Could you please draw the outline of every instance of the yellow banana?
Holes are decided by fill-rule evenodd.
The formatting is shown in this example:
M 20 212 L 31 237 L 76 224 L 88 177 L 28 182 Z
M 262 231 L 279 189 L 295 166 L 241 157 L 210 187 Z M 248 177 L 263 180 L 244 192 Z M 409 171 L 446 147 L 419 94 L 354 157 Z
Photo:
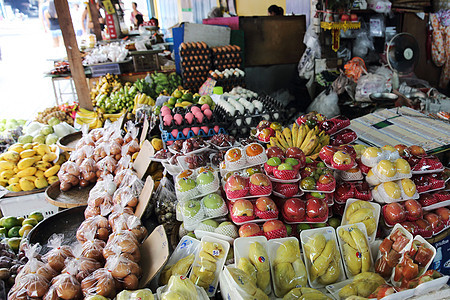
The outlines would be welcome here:
M 286 127 L 285 127 L 282 132 L 289 147 L 292 147 L 293 145 L 292 138 L 292 134 L 290 128 Z
M 296 142 L 296 147 L 300 148 L 308 132 L 306 125 L 302 124 L 299 128 L 298 130 Z
M 295 148 L 297 144 L 297 142 L 298 132 L 299 128 L 296 122 L 294 122 L 292 128 L 292 143 Z
M 276 137 L 278 140 L 280 144 L 281 145 L 282 145 L 284 149 L 290 148 L 289 147 L 289 146 L 285 139 L 284 138 L 283 134 L 279 131 L 278 130 L 274 132 L 276 132 Z
M 314 135 L 314 131 L 312 130 L 310 130 L 306 135 L 303 141 L 303 142 L 300 147 L 302 150 L 305 149 L 312 136 Z

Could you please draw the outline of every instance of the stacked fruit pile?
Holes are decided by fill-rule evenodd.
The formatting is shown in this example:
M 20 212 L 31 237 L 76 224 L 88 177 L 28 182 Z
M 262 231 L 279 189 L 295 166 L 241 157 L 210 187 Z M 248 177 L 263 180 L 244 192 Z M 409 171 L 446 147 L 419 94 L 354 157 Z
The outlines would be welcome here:
M 6 187 L 10 192 L 31 191 L 29 190 L 44 188 L 58 180 L 57 174 L 61 166 L 68 158 L 68 153 L 62 153 L 58 155 L 57 147 L 43 144 L 33 143 L 22 144 L 17 143 L 8 148 L 8 151 L 0 155 L 0 185 Z
M 13 251 L 18 252 L 19 248 L 22 238 L 25 238 L 28 234 L 38 223 L 44 219 L 42 213 L 38 212 L 31 212 L 26 219 L 22 218 L 23 217 L 18 218 L 11 216 L 2 217 L 0 220 L 0 234 L 5 238 L 2 242 L 7 244 Z
M 74 122 L 74 118 L 70 115 L 73 110 L 67 105 L 63 105 L 65 106 L 55 106 L 51 108 L 47 108 L 43 111 L 38 113 L 37 118 L 36 116 L 36 121 L 45 124 L 52 125 L 52 124 L 48 122 L 54 118 L 58 119 L 61 122 L 65 122 L 73 126 Z

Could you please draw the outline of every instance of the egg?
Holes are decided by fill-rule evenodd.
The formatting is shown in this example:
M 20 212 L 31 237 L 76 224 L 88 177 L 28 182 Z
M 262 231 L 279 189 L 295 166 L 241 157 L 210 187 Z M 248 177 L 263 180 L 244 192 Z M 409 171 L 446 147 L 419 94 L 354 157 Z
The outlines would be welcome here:
M 215 127 L 214 125 L 214 130 L 217 134 L 219 131 L 220 127 L 216 125 Z
M 201 112 L 201 109 L 200 108 L 196 106 L 192 106 L 191 109 L 191 111 L 194 115 L 195 113 L 196 112 Z
M 193 134 L 198 135 L 198 133 L 200 129 L 199 127 L 192 127 L 191 130 L 195 133 Z
M 183 116 L 182 118 L 181 114 L 175 114 L 173 118 L 174 118 L 175 122 L 177 125 L 181 125 L 181 124 L 183 120 Z
M 168 126 L 172 126 L 171 125 L 173 119 L 172 115 L 166 115 L 165 117 L 164 115 L 163 122 L 164 120 L 164 125 Z
M 210 128 L 206 126 L 202 126 L 201 129 L 205 132 L 203 133 L 208 134 L 209 129 Z
M 178 132 L 178 129 L 174 129 L 171 131 L 171 135 L 172 134 L 174 138 L 177 138 L 179 130 Z

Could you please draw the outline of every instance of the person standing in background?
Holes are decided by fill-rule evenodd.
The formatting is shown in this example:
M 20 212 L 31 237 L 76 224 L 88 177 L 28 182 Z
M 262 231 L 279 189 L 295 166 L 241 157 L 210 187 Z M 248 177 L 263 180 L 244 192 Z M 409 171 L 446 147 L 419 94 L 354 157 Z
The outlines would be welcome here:
M 83 34 L 88 34 L 93 33 L 92 30 L 94 27 L 93 23 L 91 19 L 91 15 L 89 13 L 87 5 L 90 5 L 88 4 L 87 4 L 84 11 L 83 11 L 81 19 L 81 23 Z M 100 28 L 102 31 L 105 27 L 105 18 L 104 18 L 100 9 L 101 8 L 99 2 L 100 0 L 96 1 L 96 7 L 98 11 L 98 18 L 100 26 Z
M 81 21 L 82 23 L 82 16 L 83 12 L 82 12 L 78 3 L 75 3 L 70 11 L 72 20 L 72 22 L 76 36 L 81 36 L 83 33 L 82 26 Z
M 132 23 L 135 27 L 138 26 L 136 17 L 137 15 L 141 15 L 142 17 L 142 13 L 137 10 L 137 4 L 136 2 L 132 2 L 132 10 L 131 14 L 130 19 Z
M 62 33 L 60 28 L 55 6 L 54 4 L 54 0 L 50 0 L 48 4 L 48 9 L 45 11 L 44 16 L 49 29 L 50 29 L 51 34 L 53 39 L 53 45 L 54 49 L 59 47 L 61 42 L 62 42 Z
M 283 8 L 276 5 L 271 5 L 268 9 L 268 15 L 271 16 L 283 16 L 284 14 L 284 10 Z

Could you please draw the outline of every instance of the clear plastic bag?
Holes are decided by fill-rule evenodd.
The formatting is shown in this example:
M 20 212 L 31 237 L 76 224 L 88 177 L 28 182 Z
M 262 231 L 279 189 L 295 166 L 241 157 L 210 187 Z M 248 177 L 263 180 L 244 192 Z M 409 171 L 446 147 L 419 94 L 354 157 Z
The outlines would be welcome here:
M 326 90 L 319 94 L 316 98 L 310 105 L 307 109 L 307 112 L 317 111 L 317 112 L 322 114 L 329 118 L 340 114 L 340 110 L 338 104 L 338 97 L 337 93 L 330 89 L 331 90 Z
M 373 74 L 369 74 L 361 76 L 358 81 L 355 94 L 355 101 L 370 101 L 370 94 L 379 92 L 380 93 L 389 91 L 389 87 L 388 87 L 386 78 L 381 75 Z
M 79 166 L 80 166 L 83 161 L 87 158 L 92 157 L 92 156 L 94 152 L 94 146 L 88 145 L 84 145 L 84 146 L 78 149 L 71 153 L 70 160 L 74 162 Z
M 110 155 L 110 144 L 107 142 L 102 142 L 96 146 L 94 151 L 93 158 L 96 162 L 98 162 L 107 156 Z
M 121 156 L 121 158 L 118 162 L 118 166 L 116 172 L 116 174 L 118 174 L 126 170 L 131 169 L 132 169 L 133 166 L 132 161 L 132 157 L 129 155 L 124 155 L 126 156 Z
M 138 285 L 138 279 L 142 276 L 142 271 L 140 267 L 137 263 L 130 259 L 128 255 L 119 254 L 108 257 L 105 268 L 109 270 L 114 278 L 118 280 L 124 284 L 125 289 L 133 290 L 137 289 Z
M 81 286 L 84 297 L 94 295 L 98 295 L 103 296 L 107 298 L 114 298 L 116 294 L 116 282 L 114 278 L 109 270 L 105 268 L 101 268 L 94 271 L 90 276 L 86 277 L 81 283 Z
M 140 195 L 144 185 L 142 181 L 136 176 L 133 176 L 130 180 L 126 186 L 122 185 L 123 186 L 117 189 L 113 196 L 113 201 L 115 204 L 119 204 L 124 207 L 128 206 L 134 209 L 138 203 Z
M 141 258 L 139 246 L 139 242 L 133 233 L 132 236 L 129 231 L 124 231 L 124 234 L 115 234 L 113 238 L 109 239 L 107 244 L 103 251 L 103 255 L 105 259 L 109 259 L 109 257 L 123 254 L 133 261 L 137 263 L 139 262 Z
M 362 31 L 358 32 L 354 43 L 353 46 L 352 52 L 354 57 L 359 57 L 363 58 L 366 57 L 369 52 L 369 50 L 374 50 L 374 47 L 373 42 L 369 37 L 369 33 L 364 30 L 360 30 Z
M 132 181 L 134 177 L 138 177 L 137 173 L 133 170 L 130 168 L 124 168 L 120 170 L 119 170 L 116 175 L 114 178 L 114 183 L 115 183 L 117 187 L 126 186 Z M 129 158 L 131 163 L 131 157 L 129 156 L 125 156 L 121 159 L 127 158 L 128 159 Z M 121 168 L 121 163 L 119 160 L 119 169 Z
M 51 250 L 42 257 L 43 261 L 48 263 L 48 265 L 56 271 L 59 272 L 64 268 L 66 258 L 70 257 L 74 257 L 71 247 L 67 245 L 62 245 L 64 238 L 64 234 L 53 234 L 49 239 L 47 245 Z
M 83 221 L 77 231 L 76 236 L 78 240 L 79 241 L 83 243 L 87 240 L 84 234 L 90 231 L 93 227 L 96 231 L 96 238 L 105 241 L 107 241 L 108 237 L 110 233 L 110 227 L 107 219 L 101 215 L 97 215 L 97 216 L 92 217 Z
M 8 295 L 8 299 L 27 299 L 27 297 L 34 298 L 40 298 L 44 296 L 47 292 L 49 287 L 49 279 L 40 274 L 39 271 L 42 267 L 43 262 L 38 261 L 35 257 L 27 263 L 27 271 L 22 270 L 16 278 L 16 280 Z
M 95 228 L 91 228 L 91 230 L 87 232 L 85 232 L 84 236 L 86 240 L 82 245 L 82 249 L 81 256 L 86 258 L 93 259 L 99 262 L 103 262 L 104 260 L 103 254 L 103 250 L 106 245 L 105 241 L 101 240 L 95 238 L 96 232 Z
M 60 274 L 52 280 L 52 284 L 50 288 L 45 296 L 43 300 L 63 299 L 68 300 L 78 299 L 82 299 L 82 294 L 81 285 L 76 276 L 78 270 L 78 266 L 74 260 L 72 260 L 67 262 L 65 272 Z
M 127 218 L 132 216 L 134 213 L 132 208 L 128 207 L 123 207 L 122 205 L 118 204 L 117 204 L 113 206 L 111 214 L 108 217 L 108 221 L 111 228 L 114 228 L 115 221 L 122 215 L 125 215 Z
M 125 144 L 127 144 L 133 140 L 137 139 L 137 138 L 139 131 L 139 130 L 132 121 L 128 121 L 126 124 L 126 128 L 127 132 L 124 137 L 123 139 Z
M 80 184 L 82 187 L 86 186 L 90 183 L 96 182 L 97 179 L 96 174 L 97 169 L 96 166 L 95 162 L 91 157 L 84 159 L 82 163 L 80 164 L 79 169 L 81 173 Z M 85 184 L 83 184 L 83 179 L 85 182 Z
M 164 171 L 164 175 L 160 182 L 158 187 L 152 196 L 152 201 L 156 203 L 155 208 L 155 213 L 158 217 L 158 223 L 163 225 L 167 235 L 170 235 L 174 227 L 177 223 L 176 216 L 176 211 L 177 199 L 174 186 L 172 182 L 168 179 L 166 175 L 166 171 Z
M 134 216 L 126 217 L 125 215 L 121 215 L 115 220 L 113 230 L 114 232 L 124 230 L 128 230 L 134 233 L 134 234 L 139 242 L 143 241 L 147 235 L 147 230 L 141 223 L 140 219 L 133 215 Z
M 82 256 L 83 248 L 80 243 L 76 243 L 73 247 L 74 258 L 66 258 L 66 266 L 67 266 L 69 262 L 73 262 L 77 268 L 75 276 L 80 284 L 83 279 L 87 277 L 91 274 L 96 270 L 102 267 L 103 264 L 96 260 Z M 66 273 L 66 267 L 61 272 L 62 273 Z
M 132 155 L 135 153 L 140 151 L 140 147 L 138 142 L 137 139 L 133 139 L 122 147 L 122 156 L 128 155 Z
M 117 166 L 117 162 L 113 157 L 108 155 L 97 162 L 96 167 L 97 165 L 97 172 L 96 174 L 99 178 L 109 174 L 115 174 L 115 173 Z
M 62 191 L 66 191 L 73 187 L 78 185 L 79 183 L 80 170 L 76 163 L 69 161 L 67 161 L 61 165 L 61 167 L 58 173 L 58 177 L 60 181 L 60 188 Z
M 113 176 L 109 174 L 103 177 L 103 180 L 97 182 L 95 186 L 91 190 L 88 198 L 87 205 L 93 207 L 98 207 L 106 201 L 107 202 L 112 201 L 112 196 L 115 191 L 116 187 L 114 181 Z
M 89 133 L 89 135 L 94 143 L 98 142 L 96 141 L 103 137 L 104 129 L 102 128 L 98 128 L 91 130 Z

